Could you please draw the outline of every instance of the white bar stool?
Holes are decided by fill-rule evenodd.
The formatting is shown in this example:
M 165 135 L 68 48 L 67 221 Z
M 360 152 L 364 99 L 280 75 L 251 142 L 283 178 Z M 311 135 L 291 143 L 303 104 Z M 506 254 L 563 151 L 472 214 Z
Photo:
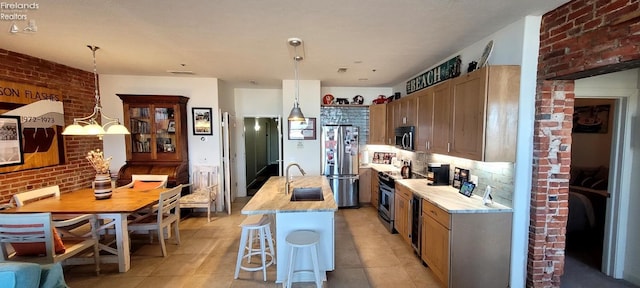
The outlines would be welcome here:
M 267 280 L 266 273 L 266 268 L 271 265 L 276 263 L 276 259 L 274 250 L 273 241 L 270 228 L 270 217 L 266 215 L 250 215 L 239 225 L 242 229 L 240 243 L 238 253 L 234 279 L 238 279 L 240 269 L 247 271 L 254 271 L 263 270 L 263 278 L 265 282 Z M 251 263 L 251 257 L 254 255 L 261 255 L 261 266 L 253 267 L 242 266 L 242 259 L 247 257 L 247 263 Z M 254 231 L 259 233 L 260 249 L 254 248 Z M 266 252 L 265 245 L 266 240 L 270 252 Z M 269 262 L 266 262 L 266 255 L 271 258 Z
M 289 265 L 287 271 L 287 277 L 284 284 L 284 288 L 291 288 L 292 280 L 294 273 L 305 272 L 310 272 L 302 270 L 295 271 L 295 260 L 297 256 L 298 249 L 309 248 L 313 267 L 313 271 L 315 278 L 316 287 L 322 287 L 323 280 L 320 272 L 318 254 L 318 245 L 320 236 L 317 232 L 306 230 L 299 230 L 289 233 L 286 237 L 286 243 L 290 246 Z

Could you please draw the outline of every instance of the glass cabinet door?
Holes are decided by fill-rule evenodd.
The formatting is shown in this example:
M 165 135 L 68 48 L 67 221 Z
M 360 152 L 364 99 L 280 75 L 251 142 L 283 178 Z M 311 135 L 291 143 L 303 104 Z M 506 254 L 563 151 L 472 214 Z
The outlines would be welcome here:
M 129 110 L 129 118 L 131 137 L 131 148 L 133 153 L 151 153 L 151 134 L 152 120 L 149 113 L 150 109 L 147 107 L 135 107 L 131 106 Z
M 173 107 L 155 107 L 155 123 L 156 145 L 156 153 L 161 154 L 175 154 L 176 152 L 177 139 L 176 136 L 176 125 L 175 112 Z

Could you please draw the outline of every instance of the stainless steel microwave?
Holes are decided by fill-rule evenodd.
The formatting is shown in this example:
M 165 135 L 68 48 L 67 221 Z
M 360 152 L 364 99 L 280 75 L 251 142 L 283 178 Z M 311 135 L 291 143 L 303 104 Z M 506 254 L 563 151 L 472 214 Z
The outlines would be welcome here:
M 415 126 L 404 126 L 395 128 L 395 146 L 405 150 L 414 151 L 414 144 Z

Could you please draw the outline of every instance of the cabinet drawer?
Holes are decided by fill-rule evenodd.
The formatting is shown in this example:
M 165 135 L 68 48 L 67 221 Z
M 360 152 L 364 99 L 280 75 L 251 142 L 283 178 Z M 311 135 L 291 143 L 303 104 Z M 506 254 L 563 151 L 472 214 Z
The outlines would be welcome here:
M 450 214 L 442 209 L 435 206 L 435 205 L 428 201 L 423 199 L 422 202 L 422 213 L 429 216 L 448 229 L 450 229 Z
M 405 198 L 406 199 L 412 199 L 413 195 L 413 192 L 408 188 L 407 187 L 400 184 L 397 184 L 395 188 L 395 193 Z

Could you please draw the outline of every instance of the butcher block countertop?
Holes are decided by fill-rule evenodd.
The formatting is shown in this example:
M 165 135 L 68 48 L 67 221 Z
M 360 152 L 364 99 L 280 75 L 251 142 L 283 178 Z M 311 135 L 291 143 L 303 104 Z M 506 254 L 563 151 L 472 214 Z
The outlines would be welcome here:
M 322 201 L 290 201 L 291 193 L 285 195 L 284 191 L 286 178 L 276 176 L 269 179 L 244 207 L 241 212 L 243 214 L 267 214 L 280 213 L 303 212 L 326 212 L 337 211 L 338 207 L 336 203 L 329 183 L 325 176 L 297 176 L 292 178 L 293 180 L 290 184 L 291 189 L 301 187 L 322 187 L 324 200 Z
M 438 207 L 450 213 L 500 213 L 513 212 L 513 209 L 503 205 L 495 203 L 487 205 L 482 204 L 482 197 L 475 195 L 467 197 L 459 193 L 457 189 L 450 186 L 431 186 L 426 184 L 430 181 L 424 179 L 405 179 L 401 180 L 396 180 L 395 184 L 400 184 L 409 188 L 413 193 L 418 195 L 422 198 L 432 203 Z

